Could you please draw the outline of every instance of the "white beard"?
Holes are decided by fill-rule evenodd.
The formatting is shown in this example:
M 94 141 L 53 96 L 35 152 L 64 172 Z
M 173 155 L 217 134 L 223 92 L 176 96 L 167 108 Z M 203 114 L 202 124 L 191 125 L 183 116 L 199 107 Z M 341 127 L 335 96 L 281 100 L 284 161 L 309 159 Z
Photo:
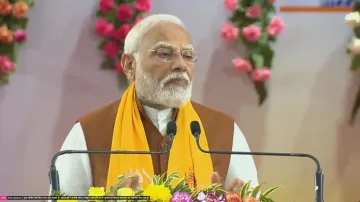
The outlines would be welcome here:
M 135 84 L 136 94 L 139 99 L 153 104 L 159 105 L 170 108 L 179 108 L 185 104 L 190 101 L 192 90 L 192 83 L 188 76 L 185 72 L 174 72 L 167 76 L 161 81 L 154 79 L 151 74 L 144 71 L 143 70 L 138 60 L 137 62 L 138 65 L 136 69 Z M 184 79 L 188 81 L 188 85 L 186 87 L 171 85 L 165 86 L 166 83 L 173 79 Z

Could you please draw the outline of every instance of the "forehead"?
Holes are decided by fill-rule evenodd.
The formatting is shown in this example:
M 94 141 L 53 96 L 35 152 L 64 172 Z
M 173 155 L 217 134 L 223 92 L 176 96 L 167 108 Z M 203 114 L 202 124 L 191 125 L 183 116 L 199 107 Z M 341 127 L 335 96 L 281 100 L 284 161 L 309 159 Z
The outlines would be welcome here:
M 191 42 L 191 38 L 189 33 L 182 27 L 178 25 L 170 23 L 160 23 L 146 33 L 143 38 L 140 46 L 143 48 L 150 48 L 156 44 L 160 42 L 167 43 L 172 45 L 176 47 L 181 46 L 187 46 L 192 43 Z

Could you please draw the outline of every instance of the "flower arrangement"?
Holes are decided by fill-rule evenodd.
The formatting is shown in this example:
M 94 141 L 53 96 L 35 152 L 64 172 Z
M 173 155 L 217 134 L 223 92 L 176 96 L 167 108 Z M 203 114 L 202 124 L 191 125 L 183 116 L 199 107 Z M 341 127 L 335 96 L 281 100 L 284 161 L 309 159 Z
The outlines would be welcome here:
M 27 14 L 29 8 L 33 7 L 34 3 L 33 0 L 0 0 L 0 85 L 8 83 L 10 74 L 14 73 L 16 70 L 17 48 L 18 50 L 19 45 L 26 41 L 26 34 L 25 30 L 27 26 L 28 20 Z
M 124 75 L 120 61 L 123 51 L 124 41 L 127 35 L 131 29 L 134 25 L 142 20 L 144 15 L 151 10 L 151 4 L 150 0 L 99 0 L 99 8 L 97 12 L 97 20 L 95 24 L 95 28 L 98 35 L 99 35 L 103 38 L 98 48 L 103 51 L 106 57 L 104 61 L 101 66 L 105 69 L 112 69 L 116 71 L 120 77 L 119 78 L 122 82 L 127 79 L 122 79 Z
M 261 189 L 261 185 L 258 186 L 252 189 L 250 187 L 250 182 L 246 183 L 241 189 L 240 193 L 229 193 L 219 188 L 221 184 L 214 184 L 208 187 L 205 187 L 192 189 L 186 186 L 186 178 L 180 179 L 178 173 L 174 173 L 165 178 L 164 175 L 153 177 L 150 184 L 144 189 L 138 188 L 140 189 L 135 190 L 131 188 L 121 186 L 122 182 L 127 178 L 123 176 L 118 176 L 117 185 L 113 186 L 107 194 L 103 187 L 91 187 L 89 190 L 89 196 L 94 197 L 100 197 L 111 196 L 124 197 L 119 200 L 119 197 L 115 200 L 121 201 L 134 201 L 137 199 L 131 200 L 126 200 L 126 197 L 138 197 L 137 200 L 141 197 L 149 197 L 149 200 L 155 202 L 227 202 L 274 202 L 269 196 L 280 187 L 273 187 L 260 194 Z M 66 196 L 66 193 L 54 192 L 50 196 Z M 172 186 L 172 180 L 179 180 L 176 186 Z M 100 200 L 95 200 L 100 202 L 111 201 L 109 200 Z
M 360 2 L 355 0 L 353 8 L 353 12 L 350 13 L 345 16 L 345 20 L 348 25 L 352 28 L 353 32 L 354 35 L 349 44 L 346 51 L 352 55 L 352 60 L 350 69 L 354 72 L 359 72 L 360 68 Z M 355 101 L 352 109 L 351 116 L 351 122 L 353 122 L 360 107 L 360 87 L 359 85 Z
M 254 84 L 259 97 L 259 106 L 266 100 L 268 94 L 265 82 L 270 78 L 274 52 L 272 45 L 283 30 L 284 28 L 284 23 L 279 16 L 270 17 L 270 15 L 276 12 L 274 5 L 275 0 L 224 0 L 224 6 L 228 11 L 232 12 L 229 22 L 222 25 L 221 37 L 229 43 L 233 43 L 233 42 L 244 45 L 247 50 L 246 56 L 234 58 L 232 61 L 232 65 L 237 71 L 245 73 L 249 76 Z

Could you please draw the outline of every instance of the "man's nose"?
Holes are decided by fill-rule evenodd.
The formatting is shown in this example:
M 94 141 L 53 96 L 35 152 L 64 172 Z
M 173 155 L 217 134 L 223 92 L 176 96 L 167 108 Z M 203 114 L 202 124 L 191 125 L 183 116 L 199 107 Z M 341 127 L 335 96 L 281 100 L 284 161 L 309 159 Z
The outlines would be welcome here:
M 176 54 L 178 55 L 174 58 L 173 63 L 171 67 L 172 70 L 175 71 L 186 71 L 188 66 L 188 65 L 185 61 L 180 54 Z

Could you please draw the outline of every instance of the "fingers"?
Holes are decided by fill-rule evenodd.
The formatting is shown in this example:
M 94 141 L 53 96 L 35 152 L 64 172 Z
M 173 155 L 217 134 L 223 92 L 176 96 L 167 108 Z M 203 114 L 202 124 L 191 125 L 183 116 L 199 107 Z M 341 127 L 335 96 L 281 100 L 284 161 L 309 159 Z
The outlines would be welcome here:
M 236 178 L 232 180 L 231 183 L 226 186 L 226 190 L 230 192 L 239 193 L 241 189 L 244 184 L 244 181 L 240 180 L 242 179 Z
M 211 177 L 211 183 L 213 184 L 220 183 L 220 176 L 217 172 L 213 172 L 212 176 Z

